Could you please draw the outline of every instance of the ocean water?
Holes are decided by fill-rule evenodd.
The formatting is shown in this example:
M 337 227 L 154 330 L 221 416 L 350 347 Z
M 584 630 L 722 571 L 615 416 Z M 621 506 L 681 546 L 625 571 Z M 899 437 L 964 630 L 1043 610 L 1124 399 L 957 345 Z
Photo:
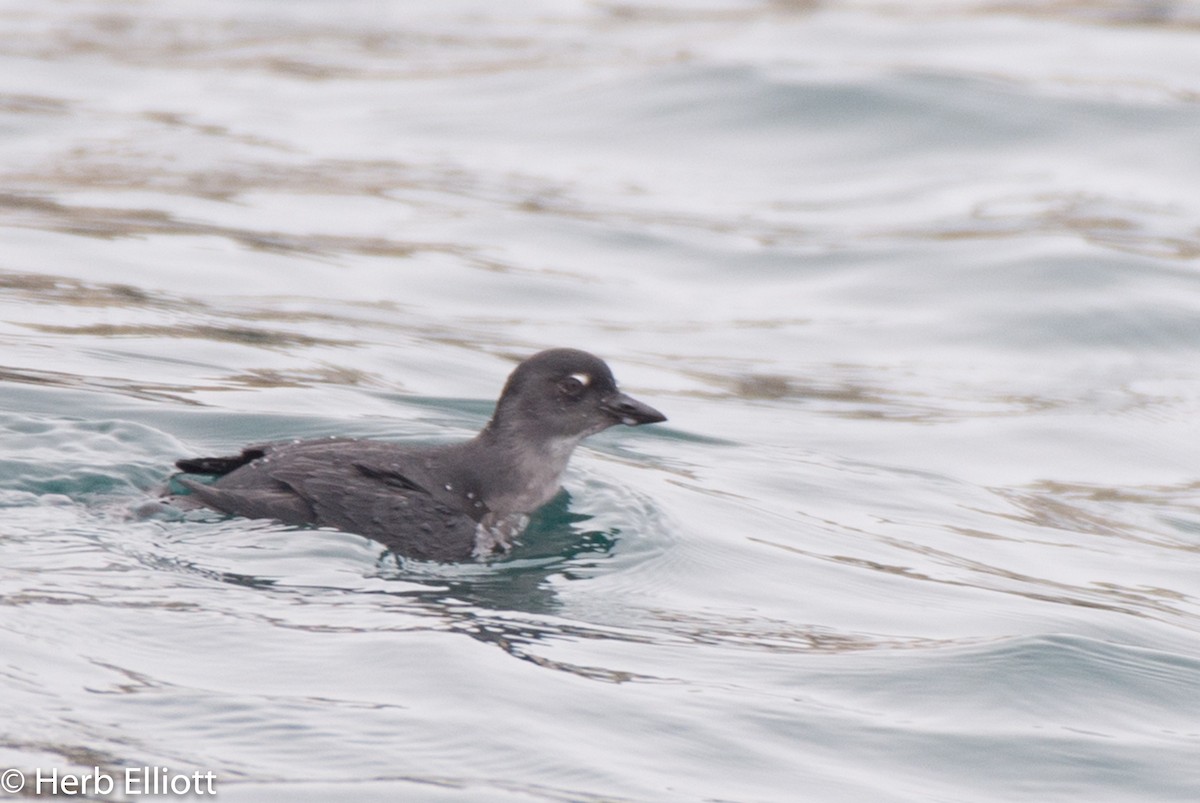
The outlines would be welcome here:
M 487 2 L 7 0 L 0 2 L 0 768 L 1 798 L 52 797 L 48 775 L 118 779 L 117 800 L 124 772 L 212 773 L 218 801 L 438 801 L 1195 802 L 1200 784 L 1200 3 L 1122 0 L 1079 2 Z M 175 460 L 275 438 L 344 435 L 427 443 L 465 438 L 481 426 L 516 360 L 548 346 L 584 347 L 607 359 L 624 389 L 667 413 L 665 425 L 607 431 L 578 450 L 564 487 L 508 559 L 464 566 L 402 563 L 361 537 L 196 512 L 173 515 L 153 503 Z

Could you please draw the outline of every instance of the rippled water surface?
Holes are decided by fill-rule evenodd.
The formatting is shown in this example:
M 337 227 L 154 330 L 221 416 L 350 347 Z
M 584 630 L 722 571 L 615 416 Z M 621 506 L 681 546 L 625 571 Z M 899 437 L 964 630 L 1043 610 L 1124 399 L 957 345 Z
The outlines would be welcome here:
M 6 0 L 0 17 L 0 769 L 213 771 L 226 801 L 1196 801 L 1200 787 L 1200 5 L 1184 1 L 990 2 L 369 2 Z M 538 515 L 516 553 L 487 565 L 402 564 L 359 536 L 157 509 L 152 500 L 175 459 L 274 438 L 344 435 L 423 443 L 462 439 L 481 426 L 515 361 L 546 346 L 581 346 L 608 359 L 624 388 L 667 413 L 667 424 L 598 435 L 577 452 L 561 495 Z

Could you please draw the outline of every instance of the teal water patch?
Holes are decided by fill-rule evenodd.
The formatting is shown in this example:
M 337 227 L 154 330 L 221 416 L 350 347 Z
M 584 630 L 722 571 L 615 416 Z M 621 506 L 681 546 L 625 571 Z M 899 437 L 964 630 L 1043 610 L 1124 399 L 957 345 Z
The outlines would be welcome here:
M 120 493 L 135 493 L 152 487 L 162 476 L 161 456 L 176 446 L 173 439 L 150 427 L 127 420 L 71 418 L 0 413 L 0 435 L 5 445 L 5 456 L 0 459 L 0 488 L 37 494 L 49 494 L 81 499 Z
M 999 797 L 1040 794 L 1067 801 L 1101 783 L 1101 800 L 1182 800 L 1200 785 L 1200 772 L 1185 759 L 1188 743 L 1200 737 L 1196 722 L 1200 665 L 1195 658 L 1066 635 L 1006 640 L 996 643 L 904 653 L 831 658 L 827 670 L 811 664 L 802 681 L 803 693 L 817 703 L 863 721 L 879 761 L 898 784 L 913 790 L 927 786 L 933 794 L 947 794 L 949 787 L 934 778 L 953 779 L 953 784 L 983 783 Z M 1173 756 L 1175 771 L 1152 777 L 1147 776 L 1164 755 Z

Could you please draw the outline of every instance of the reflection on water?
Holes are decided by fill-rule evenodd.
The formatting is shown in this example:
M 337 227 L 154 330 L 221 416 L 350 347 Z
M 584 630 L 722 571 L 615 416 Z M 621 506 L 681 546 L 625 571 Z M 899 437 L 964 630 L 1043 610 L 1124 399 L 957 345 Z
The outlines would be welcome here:
M 11 210 L 16 223 L 63 233 L 106 238 L 114 237 L 177 236 L 220 237 L 256 250 L 305 255 L 317 257 L 330 254 L 351 254 L 403 258 L 425 251 L 457 253 L 462 249 L 438 243 L 407 243 L 378 238 L 366 239 L 327 235 L 297 235 L 276 231 L 255 231 L 179 219 L 162 211 L 147 209 L 114 209 L 68 206 L 44 199 L 10 195 L 0 197 L 0 208 Z
M 1157 547 L 1195 552 L 1200 546 L 1194 536 L 1195 521 L 1200 521 L 1200 483 L 1191 482 L 1173 486 L 1123 487 L 1089 486 L 1047 481 L 1028 489 L 1000 489 L 996 492 L 1016 505 L 1024 514 L 1012 516 L 1015 520 L 1057 530 L 1124 539 Z M 1184 517 L 1194 520 L 1192 524 L 1174 532 L 1162 528 L 1163 523 L 1184 524 Z
M 1193 260 L 1200 256 L 1200 229 L 1178 209 L 1103 197 L 1043 195 L 994 200 L 975 209 L 969 219 L 948 224 L 944 229 L 922 232 L 909 232 L 907 236 L 922 236 L 950 239 L 986 239 L 1003 237 L 1054 236 L 1077 236 L 1085 241 L 1102 247 L 1164 259 Z

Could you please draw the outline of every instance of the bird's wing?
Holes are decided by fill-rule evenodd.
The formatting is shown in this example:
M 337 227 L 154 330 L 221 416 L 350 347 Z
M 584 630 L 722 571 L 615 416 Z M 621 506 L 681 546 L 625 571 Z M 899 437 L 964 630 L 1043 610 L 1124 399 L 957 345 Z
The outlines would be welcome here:
M 252 518 L 276 519 L 288 524 L 316 524 L 316 515 L 311 505 L 300 495 L 285 486 L 275 487 L 227 489 L 181 477 L 177 481 L 191 491 L 193 495 L 207 506 L 224 513 Z
M 206 505 L 230 514 L 259 518 L 272 518 L 288 523 L 331 527 L 369 537 L 403 555 L 414 558 L 441 561 L 470 559 L 475 545 L 476 523 L 452 500 L 433 496 L 406 474 L 405 463 L 414 463 L 416 459 L 390 453 L 386 466 L 363 464 L 356 455 L 333 448 L 286 449 L 268 450 L 265 459 L 253 461 L 219 478 L 212 486 L 181 479 Z

